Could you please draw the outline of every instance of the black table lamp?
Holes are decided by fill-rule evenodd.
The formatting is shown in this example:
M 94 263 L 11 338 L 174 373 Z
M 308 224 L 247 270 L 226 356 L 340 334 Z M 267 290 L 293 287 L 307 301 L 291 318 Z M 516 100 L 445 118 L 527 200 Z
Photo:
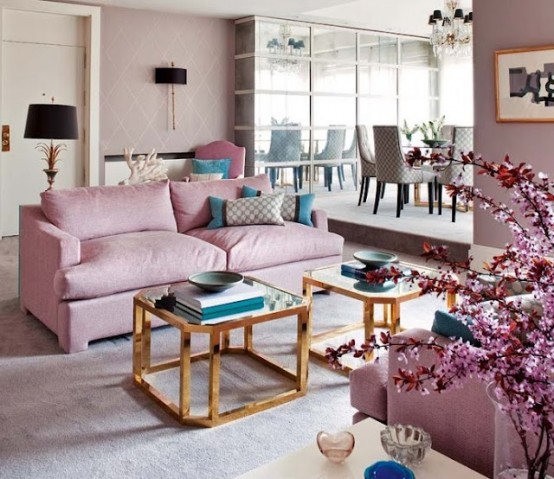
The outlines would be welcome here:
M 171 62 L 171 67 L 159 67 L 155 69 L 155 84 L 171 84 L 172 117 L 173 123 L 173 130 L 175 130 L 175 99 L 174 84 L 187 84 L 187 70 L 182 68 L 175 68 L 173 62 Z
M 44 154 L 44 159 L 47 163 L 48 167 L 42 171 L 46 173 L 49 185 L 48 190 L 52 189 L 55 177 L 58 171 L 56 165 L 60 152 L 66 150 L 66 145 L 62 143 L 54 145 L 53 140 L 73 140 L 78 139 L 78 128 L 76 106 L 51 104 L 33 104 L 29 105 L 24 136 L 24 138 L 41 139 L 50 139 L 50 144 L 44 143 L 40 143 L 35 147 Z

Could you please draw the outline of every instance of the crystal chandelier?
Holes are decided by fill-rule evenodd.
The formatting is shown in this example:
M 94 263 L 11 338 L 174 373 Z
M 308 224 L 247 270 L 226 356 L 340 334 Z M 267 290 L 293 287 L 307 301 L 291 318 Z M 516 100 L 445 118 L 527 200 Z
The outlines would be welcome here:
M 459 0 L 445 0 L 445 6 L 444 13 L 440 10 L 436 10 L 429 16 L 429 23 L 432 27 L 432 32 L 430 38 L 430 42 L 433 47 L 434 54 L 440 58 L 444 55 L 454 55 L 463 56 L 471 54 L 473 12 L 469 12 L 466 16 L 459 4 Z
M 272 69 L 283 71 L 289 71 L 298 67 L 298 61 L 294 58 L 290 58 L 296 56 L 302 56 L 305 46 L 304 41 L 292 38 L 290 25 L 280 25 L 279 30 L 279 38 L 274 38 L 268 41 L 267 48 L 270 54 L 275 56 L 275 58 L 269 58 L 269 62 Z

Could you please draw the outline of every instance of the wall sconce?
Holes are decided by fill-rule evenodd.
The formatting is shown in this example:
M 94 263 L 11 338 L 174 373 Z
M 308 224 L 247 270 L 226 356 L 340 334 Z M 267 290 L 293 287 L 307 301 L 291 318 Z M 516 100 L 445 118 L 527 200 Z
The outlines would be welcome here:
M 58 172 L 56 165 L 59 160 L 59 156 L 60 152 L 66 150 L 66 145 L 62 143 L 54 146 L 53 139 L 74 140 L 78 139 L 78 127 L 76 106 L 53 104 L 29 104 L 25 130 L 24 133 L 24 138 L 40 139 L 49 139 L 51 143 L 40 143 L 35 147 L 44 154 L 44 159 L 47 163 L 47 168 L 43 170 L 47 176 L 48 186 L 47 190 L 52 189 L 55 177 Z
M 171 67 L 161 67 L 155 69 L 155 84 L 171 84 L 171 96 L 172 112 L 173 130 L 175 130 L 175 99 L 174 84 L 180 84 L 185 85 L 187 82 L 187 70 L 182 68 L 175 68 L 173 62 L 171 62 Z

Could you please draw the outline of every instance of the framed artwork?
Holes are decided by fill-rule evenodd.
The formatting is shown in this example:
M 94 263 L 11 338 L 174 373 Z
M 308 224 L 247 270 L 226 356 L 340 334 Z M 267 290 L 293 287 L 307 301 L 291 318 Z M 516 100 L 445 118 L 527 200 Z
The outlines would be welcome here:
M 495 51 L 496 103 L 496 122 L 554 122 L 554 45 L 540 47 Z

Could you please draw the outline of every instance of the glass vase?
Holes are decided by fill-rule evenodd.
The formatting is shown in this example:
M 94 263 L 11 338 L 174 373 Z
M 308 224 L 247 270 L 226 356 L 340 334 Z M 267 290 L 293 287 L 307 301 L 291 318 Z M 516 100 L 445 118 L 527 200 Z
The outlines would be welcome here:
M 494 466 L 494 479 L 554 479 L 552 466 L 545 471 L 541 471 L 541 460 L 537 461 L 531 466 L 526 457 L 522 439 L 518 434 L 515 426 L 509 414 L 504 411 L 494 392 L 495 384 L 491 382 L 487 387 L 487 393 L 495 408 L 495 443 Z M 549 457 L 554 457 L 543 447 L 537 451 L 539 437 L 536 433 L 526 432 L 527 450 L 532 458 L 544 457 L 547 465 Z

